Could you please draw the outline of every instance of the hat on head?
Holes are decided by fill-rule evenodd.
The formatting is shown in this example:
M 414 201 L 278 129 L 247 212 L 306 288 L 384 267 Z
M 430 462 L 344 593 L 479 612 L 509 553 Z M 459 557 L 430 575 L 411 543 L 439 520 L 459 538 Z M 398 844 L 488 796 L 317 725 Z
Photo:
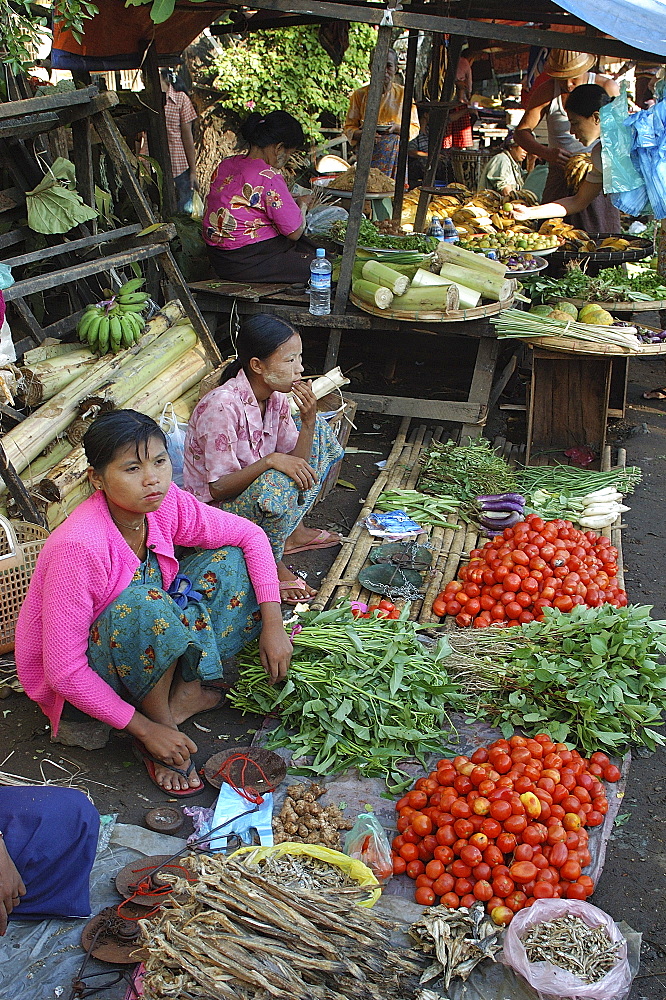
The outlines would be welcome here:
M 596 57 L 592 54 L 575 51 L 556 49 L 551 49 L 543 70 L 550 76 L 557 79 L 572 79 L 589 70 L 596 63 Z

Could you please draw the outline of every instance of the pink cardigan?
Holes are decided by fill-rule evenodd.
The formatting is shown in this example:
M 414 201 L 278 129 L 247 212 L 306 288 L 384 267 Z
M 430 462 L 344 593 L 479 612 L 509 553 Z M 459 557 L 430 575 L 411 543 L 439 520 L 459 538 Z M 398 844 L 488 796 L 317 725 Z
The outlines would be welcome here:
M 87 653 L 90 626 L 129 584 L 140 562 L 111 519 L 103 492 L 97 492 L 83 502 L 46 542 L 38 560 L 16 627 L 16 659 L 18 675 L 28 696 L 39 704 L 56 733 L 65 700 L 89 715 L 119 729 L 126 728 L 136 709 L 121 698 L 88 664 Z M 173 547 L 179 545 L 212 549 L 228 545 L 242 548 L 258 603 L 281 601 L 276 566 L 265 532 L 250 521 L 201 502 L 172 484 L 158 511 L 148 514 L 147 547 L 155 552 L 162 573 L 164 589 L 168 589 L 179 570 Z

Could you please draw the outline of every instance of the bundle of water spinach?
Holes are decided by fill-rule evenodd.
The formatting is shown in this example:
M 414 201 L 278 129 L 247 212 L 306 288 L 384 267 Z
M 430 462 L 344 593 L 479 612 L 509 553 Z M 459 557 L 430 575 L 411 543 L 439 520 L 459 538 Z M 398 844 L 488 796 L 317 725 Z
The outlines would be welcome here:
M 426 627 L 407 620 L 407 607 L 400 619 L 354 618 L 349 605 L 324 612 L 310 611 L 301 616 L 293 637 L 294 651 L 287 681 L 280 687 L 269 685 L 255 645 L 247 647 L 239 657 L 239 681 L 230 695 L 232 705 L 244 712 L 280 715 L 280 725 L 268 735 L 268 748 L 289 747 L 297 764 L 291 771 L 307 774 L 334 774 L 355 766 L 363 775 L 384 777 L 394 793 L 413 781 L 399 764 L 412 756 L 424 763 L 428 753 L 441 753 L 455 734 L 446 710 L 462 706 L 463 692 L 448 677 L 440 642 L 428 648 L 419 639 L 419 632 Z

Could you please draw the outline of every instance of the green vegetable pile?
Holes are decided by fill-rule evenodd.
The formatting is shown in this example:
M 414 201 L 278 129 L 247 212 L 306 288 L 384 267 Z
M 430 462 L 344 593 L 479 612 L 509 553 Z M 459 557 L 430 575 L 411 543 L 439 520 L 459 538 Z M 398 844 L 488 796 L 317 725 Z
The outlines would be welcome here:
M 418 523 L 422 525 L 430 525 L 446 528 L 458 527 L 449 523 L 446 516 L 456 512 L 459 505 L 458 501 L 446 496 L 431 497 L 417 490 L 390 490 L 382 492 L 375 505 L 375 509 L 382 511 L 388 511 L 401 510 Z
M 421 234 L 413 234 L 405 236 L 397 236 L 380 233 L 370 220 L 363 218 L 360 225 L 358 243 L 362 247 L 374 247 L 388 249 L 407 250 L 429 253 L 437 246 L 437 239 Z M 345 240 L 347 225 L 347 221 L 339 221 L 332 225 L 328 234 L 330 238 L 341 242 Z
M 580 606 L 565 614 L 553 608 L 544 608 L 544 623 L 535 623 L 507 630 L 490 628 L 472 632 L 465 630 L 448 634 L 452 654 L 443 661 L 452 679 L 465 689 L 470 700 L 476 695 L 476 705 L 467 709 L 500 727 L 506 738 L 517 728 L 531 735 L 547 727 L 554 740 L 569 742 L 591 753 L 602 745 L 619 753 L 638 743 L 651 749 L 666 744 L 666 736 L 649 726 L 660 724 L 661 713 L 666 709 L 666 665 L 658 661 L 666 651 L 666 621 L 652 621 L 649 607 L 632 606 L 618 609 L 605 604 L 597 609 Z
M 516 491 L 516 480 L 513 470 L 493 449 L 492 444 L 485 438 L 470 439 L 468 445 L 459 445 L 450 440 L 445 444 L 433 442 L 423 457 L 423 467 L 416 487 L 424 493 L 437 496 L 444 495 L 469 504 L 478 496 L 489 494 L 499 494 Z
M 428 753 L 442 753 L 447 739 L 455 735 L 448 721 L 445 709 L 462 703 L 460 688 L 449 680 L 440 644 L 429 650 L 418 639 L 419 630 L 425 627 L 406 620 L 407 609 L 399 620 L 353 618 L 349 605 L 324 612 L 308 612 L 301 616 L 302 630 L 293 638 L 294 650 L 288 678 L 281 688 L 269 686 L 255 648 L 247 647 L 240 656 L 240 679 L 230 695 L 232 705 L 242 711 L 263 714 L 279 713 L 280 725 L 269 734 L 268 748 L 290 747 L 295 760 L 304 756 L 313 760 L 295 769 L 300 773 L 316 775 L 338 773 L 355 766 L 365 776 L 383 776 L 396 793 L 414 780 L 399 767 L 401 761 L 413 756 L 424 764 Z
M 593 277 L 582 271 L 578 265 L 570 264 L 564 277 L 556 279 L 539 275 L 524 279 L 523 283 L 526 291 L 534 304 L 547 303 L 562 298 L 574 298 L 590 301 L 610 302 L 617 301 L 641 301 L 660 300 L 666 298 L 666 286 L 662 277 L 655 271 L 649 268 L 630 276 L 620 267 L 607 268 L 600 271 L 598 275 Z
M 621 494 L 631 493 L 642 477 L 641 469 L 637 467 L 616 468 L 605 471 L 594 471 L 566 465 L 558 464 L 552 466 L 526 467 L 517 470 L 515 475 L 519 490 L 526 498 L 526 508 L 537 513 L 547 520 L 562 518 L 576 521 L 581 509 L 577 507 L 574 501 L 606 487 L 614 487 Z

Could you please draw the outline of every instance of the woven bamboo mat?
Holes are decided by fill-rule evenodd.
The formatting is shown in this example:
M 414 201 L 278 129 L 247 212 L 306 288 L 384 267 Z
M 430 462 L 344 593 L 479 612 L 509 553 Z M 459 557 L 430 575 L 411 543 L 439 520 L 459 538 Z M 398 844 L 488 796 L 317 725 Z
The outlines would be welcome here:
M 410 427 L 410 419 L 405 417 L 384 469 L 380 472 L 348 537 L 343 541 L 341 551 L 324 579 L 312 606 L 318 609 L 336 605 L 343 599 L 368 603 L 374 595 L 359 584 L 357 577 L 362 569 L 371 565 L 369 555 L 372 548 L 382 544 L 381 540 L 372 537 L 360 522 L 373 511 L 375 502 L 385 489 L 415 489 L 420 467 L 419 458 L 431 442 L 441 439 L 442 429 L 427 428 L 424 424 Z M 417 540 L 431 549 L 433 562 L 424 576 L 421 597 L 412 602 L 410 618 L 426 624 L 438 623 L 439 619 L 431 611 L 433 601 L 446 584 L 455 578 L 461 565 L 468 561 L 471 550 L 484 544 L 487 539 L 474 525 L 465 524 L 461 517 L 452 516 L 449 521 L 458 528 L 429 527 Z M 499 436 L 493 443 L 495 450 L 513 466 L 524 463 L 525 445 L 517 446 Z M 620 519 L 615 525 L 602 531 L 618 550 L 618 581 L 624 586 Z M 611 449 L 606 446 L 602 459 L 602 470 L 610 469 Z M 620 448 L 617 465 L 626 465 L 626 452 Z M 404 602 L 395 600 L 399 608 Z

